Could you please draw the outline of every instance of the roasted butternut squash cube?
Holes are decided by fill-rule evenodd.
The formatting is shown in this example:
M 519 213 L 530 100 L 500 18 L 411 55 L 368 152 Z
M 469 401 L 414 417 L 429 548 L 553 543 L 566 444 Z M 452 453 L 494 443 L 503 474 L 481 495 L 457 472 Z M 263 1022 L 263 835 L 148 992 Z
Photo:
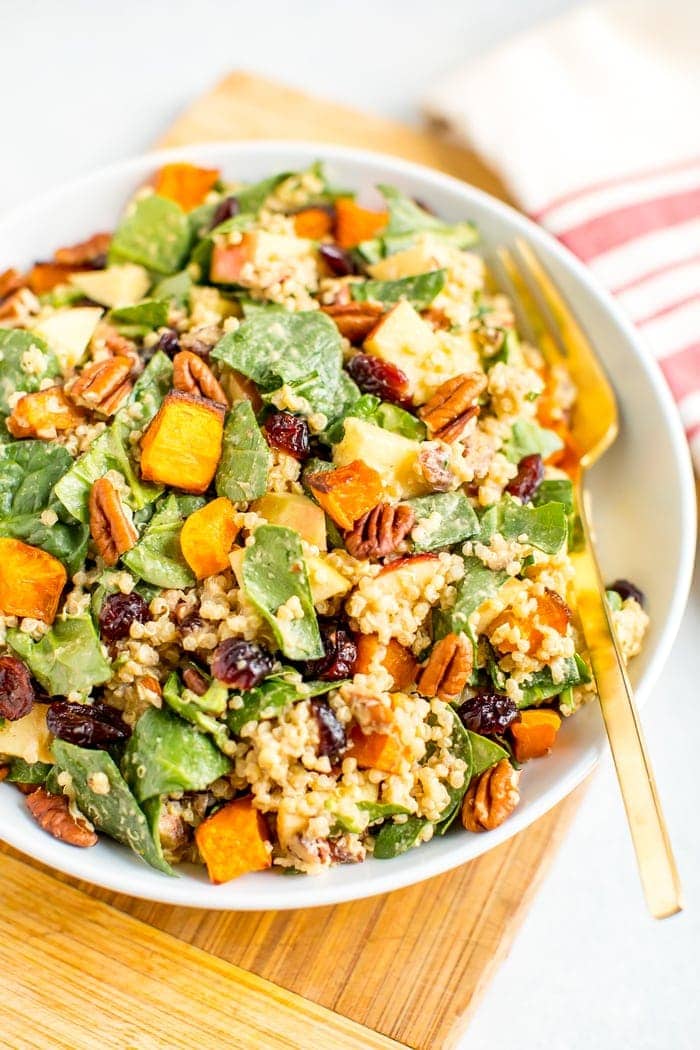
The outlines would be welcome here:
M 190 211 L 203 203 L 207 195 L 217 183 L 219 176 L 219 170 L 201 168 L 187 163 L 171 163 L 163 166 L 157 173 L 155 183 L 155 192 L 159 195 L 174 201 L 186 211 Z
M 141 471 L 143 478 L 197 494 L 204 493 L 213 480 L 221 454 L 225 408 L 213 401 L 180 391 L 173 391 L 167 395 L 143 437 L 141 444 Z
M 219 497 L 191 514 L 186 520 L 180 533 L 180 543 L 183 555 L 197 577 L 202 578 L 222 572 L 229 568 L 229 552 L 239 530 L 235 520 L 235 507 L 227 497 Z
M 533 758 L 542 757 L 550 751 L 555 742 L 557 734 L 561 725 L 561 718 L 557 712 L 547 709 L 532 709 L 521 712 L 521 721 L 512 724 L 511 731 L 514 742 L 514 753 L 518 762 L 523 762 Z
M 383 494 L 382 480 L 378 473 L 361 460 L 356 460 L 346 465 L 332 470 L 309 475 L 308 484 L 319 504 L 341 529 L 350 529 L 356 521 L 380 502 Z
M 333 224 L 331 214 L 326 209 L 318 207 L 312 207 L 301 210 L 294 217 L 294 227 L 297 237 L 318 240 L 331 233 Z
M 254 808 L 250 796 L 229 802 L 199 825 L 195 834 L 198 849 L 207 867 L 211 881 L 216 884 L 224 883 L 249 872 L 259 871 L 270 867 L 272 862 L 268 831 L 263 816 Z
M 354 726 L 350 733 L 351 746 L 345 756 L 355 758 L 360 768 L 375 769 L 390 773 L 397 773 L 401 771 L 403 760 L 402 750 L 398 741 L 391 735 L 374 732 L 365 734 L 359 726 Z
M 418 670 L 418 663 L 410 650 L 393 638 L 383 646 L 376 634 L 358 634 L 355 638 L 358 656 L 354 669 L 356 673 L 371 674 L 377 660 L 391 676 L 393 681 L 393 688 L 402 691 L 407 689 L 416 681 Z
M 385 227 L 388 219 L 387 211 L 377 212 L 366 209 L 357 204 L 352 198 L 344 197 L 336 200 L 336 225 L 335 232 L 336 240 L 341 248 L 349 248 L 354 247 L 365 240 L 371 239 Z
M 34 618 L 51 625 L 55 618 L 61 594 L 67 580 L 67 571 L 59 560 L 40 549 L 11 538 L 0 537 L 0 612 L 6 615 Z
M 7 428 L 15 438 L 38 438 L 50 440 L 56 437 L 57 433 L 73 429 L 86 418 L 85 412 L 70 401 L 60 386 L 25 394 L 14 406 L 11 414 L 6 421 Z

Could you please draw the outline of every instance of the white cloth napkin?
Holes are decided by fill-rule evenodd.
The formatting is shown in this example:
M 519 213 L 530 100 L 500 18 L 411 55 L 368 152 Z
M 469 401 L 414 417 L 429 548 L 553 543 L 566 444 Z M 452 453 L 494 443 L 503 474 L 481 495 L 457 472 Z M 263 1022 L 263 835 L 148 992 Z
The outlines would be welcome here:
M 501 176 L 522 209 L 544 225 L 588 265 L 634 320 L 659 362 L 677 402 L 700 474 L 700 0 L 626 0 L 582 7 L 516 37 L 439 83 L 425 101 L 426 112 L 437 125 L 475 149 Z

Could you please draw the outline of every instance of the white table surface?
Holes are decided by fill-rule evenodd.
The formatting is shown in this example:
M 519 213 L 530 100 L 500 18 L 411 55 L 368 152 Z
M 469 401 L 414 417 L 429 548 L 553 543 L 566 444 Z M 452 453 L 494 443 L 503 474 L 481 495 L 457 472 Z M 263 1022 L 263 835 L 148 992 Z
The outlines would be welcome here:
M 241 2 L 237 0 L 121 0 L 108 6 L 98 0 L 0 0 L 0 206 L 8 207 L 70 177 L 147 148 L 186 103 L 232 68 L 247 68 L 348 103 L 415 122 L 421 93 L 445 70 L 476 55 L 510 33 L 574 5 L 572 0 L 349 0 Z M 646 916 L 622 810 L 609 762 L 603 763 L 508 958 L 487 991 L 462 1044 L 470 1048 L 538 1050 L 680 1050 L 700 1045 L 699 918 L 700 702 L 700 579 L 696 579 L 682 629 L 664 674 L 643 716 L 686 892 L 687 911 L 661 924 Z

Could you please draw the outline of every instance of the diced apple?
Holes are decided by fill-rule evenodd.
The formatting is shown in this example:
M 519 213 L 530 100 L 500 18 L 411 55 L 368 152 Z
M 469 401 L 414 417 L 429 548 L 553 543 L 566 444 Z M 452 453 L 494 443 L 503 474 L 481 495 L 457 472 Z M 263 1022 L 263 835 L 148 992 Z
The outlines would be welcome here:
M 305 558 L 313 600 L 315 605 L 333 598 L 347 593 L 352 586 L 351 582 L 333 567 L 323 555 L 306 555 Z
M 293 493 L 269 493 L 251 503 L 251 510 L 263 517 L 270 523 L 288 527 L 296 531 L 308 543 L 324 551 L 327 547 L 325 515 L 321 507 L 304 495 Z
M 83 361 L 87 347 L 103 312 L 100 307 L 77 307 L 70 309 L 62 310 L 50 315 L 35 325 L 34 331 L 45 340 L 58 359 L 64 374 L 67 374 Z
M 423 242 L 415 246 L 391 255 L 368 267 L 368 271 L 371 277 L 380 280 L 394 280 L 425 273 L 440 267 L 440 263 L 428 245 Z
M 223 243 L 215 244 L 212 254 L 210 269 L 210 278 L 212 282 L 219 284 L 240 284 L 241 272 L 244 265 L 251 260 L 251 254 L 245 238 L 239 244 L 231 245 Z
M 245 551 L 245 547 L 237 547 L 229 552 L 229 563 L 235 576 L 238 587 L 243 589 L 244 585 L 243 576 L 243 562 Z
M 35 703 L 29 714 L 15 721 L 8 721 L 0 729 L 0 758 L 20 758 L 30 765 L 36 762 L 53 763 L 54 759 L 50 749 L 51 735 L 46 724 L 47 705 Z
M 405 601 L 405 596 L 417 588 L 421 592 L 425 589 L 434 575 L 438 558 L 437 554 L 428 553 L 406 556 L 384 565 L 379 574 L 383 593 L 392 595 L 397 602 Z
M 102 270 L 73 273 L 69 279 L 71 284 L 93 301 L 111 308 L 119 308 L 134 305 L 144 298 L 151 284 L 151 280 L 146 269 L 140 265 L 128 263 L 121 265 L 115 265 Z
M 265 268 L 283 261 L 294 262 L 313 254 L 314 246 L 313 242 L 307 239 L 281 234 L 275 234 L 260 230 L 244 233 L 239 244 L 229 245 L 224 242 L 215 245 L 212 255 L 210 274 L 212 282 L 224 284 L 246 284 L 241 278 L 241 273 L 245 263 L 250 262 L 257 269 Z
M 387 313 L 371 332 L 364 345 L 366 351 L 394 364 L 408 377 L 410 394 L 417 403 L 422 403 L 429 395 L 425 388 L 425 373 L 431 368 L 433 360 L 438 351 L 439 345 L 435 332 L 407 300 L 402 300 Z
M 339 466 L 344 466 L 355 460 L 360 460 L 370 465 L 381 476 L 386 497 L 398 499 L 409 498 L 427 493 L 429 489 L 419 469 L 418 461 L 419 443 L 355 417 L 348 417 L 344 423 L 344 439 L 334 447 L 333 460 Z

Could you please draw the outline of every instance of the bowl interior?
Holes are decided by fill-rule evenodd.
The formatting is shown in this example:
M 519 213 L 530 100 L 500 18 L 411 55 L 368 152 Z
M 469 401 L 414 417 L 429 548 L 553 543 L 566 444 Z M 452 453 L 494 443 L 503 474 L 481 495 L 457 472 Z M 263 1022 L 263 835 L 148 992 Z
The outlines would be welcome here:
M 440 216 L 453 221 L 469 217 L 479 225 L 485 247 L 511 242 L 516 235 L 529 238 L 576 311 L 600 352 L 618 394 L 622 426 L 618 441 L 590 477 L 600 557 L 606 578 L 629 577 L 645 590 L 652 623 L 644 651 L 634 662 L 630 674 L 642 702 L 660 671 L 678 627 L 688 590 L 694 546 L 694 507 L 692 474 L 680 423 L 659 372 L 636 345 L 634 332 L 576 261 L 550 237 L 514 211 L 466 184 L 390 157 L 329 146 L 282 143 L 243 143 L 196 147 L 124 162 L 36 200 L 0 221 L 0 270 L 42 259 L 56 247 L 115 226 L 125 201 L 167 156 L 220 167 L 229 179 L 256 180 L 276 170 L 296 170 L 319 158 L 325 159 L 334 183 L 355 187 L 369 204 L 376 198 L 375 184 L 385 181 L 428 203 Z M 0 834 L 11 845 L 64 872 L 119 891 L 167 902 L 210 908 L 265 909 L 308 907 L 363 897 L 404 886 L 466 862 L 524 828 L 573 789 L 592 767 L 604 743 L 598 709 L 592 704 L 563 726 L 560 745 L 545 762 L 531 764 L 522 780 L 522 803 L 507 824 L 485 836 L 451 834 L 389 862 L 371 860 L 361 865 L 335 868 L 323 876 L 301 879 L 257 873 L 216 888 L 196 869 L 185 870 L 181 878 L 169 879 L 146 867 L 125 849 L 105 841 L 89 851 L 72 850 L 43 833 L 29 818 L 19 792 L 0 786 Z M 665 498 L 658 499 L 660 482 Z

